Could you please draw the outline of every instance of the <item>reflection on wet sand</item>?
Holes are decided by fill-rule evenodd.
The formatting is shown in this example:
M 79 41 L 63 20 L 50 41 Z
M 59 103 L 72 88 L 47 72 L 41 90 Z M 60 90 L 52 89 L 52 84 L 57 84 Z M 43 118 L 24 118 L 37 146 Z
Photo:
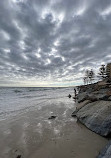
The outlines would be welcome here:
M 15 118 L 1 121 L 0 128 L 0 150 L 1 148 L 0 157 L 3 158 L 16 158 L 18 154 L 19 156 L 20 154 L 23 158 L 27 157 L 34 158 L 68 158 L 95 158 L 98 154 L 101 149 L 107 142 L 107 140 L 92 132 L 79 123 L 77 121 L 75 118 L 71 118 L 72 109 L 74 108 L 74 104 L 70 103 L 66 100 L 66 104 L 64 104 L 64 100 L 58 100 L 54 103 L 50 101 L 46 106 L 44 106 L 39 109 L 35 109 L 24 114 L 18 115 Z M 53 120 L 48 120 L 48 117 L 53 114 L 57 115 L 57 118 Z

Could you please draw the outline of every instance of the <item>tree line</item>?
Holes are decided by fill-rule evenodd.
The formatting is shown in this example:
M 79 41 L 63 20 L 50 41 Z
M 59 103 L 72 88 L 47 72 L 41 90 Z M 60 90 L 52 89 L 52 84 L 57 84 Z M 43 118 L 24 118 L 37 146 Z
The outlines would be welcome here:
M 93 69 L 89 70 L 87 70 L 86 69 L 85 74 L 83 78 L 84 84 L 88 84 L 93 82 L 95 79 L 96 78 L 98 78 L 100 80 L 109 79 L 110 76 L 109 75 L 110 72 L 108 71 L 105 65 L 101 65 L 101 68 L 100 66 L 99 71 L 97 75 L 95 73 Z

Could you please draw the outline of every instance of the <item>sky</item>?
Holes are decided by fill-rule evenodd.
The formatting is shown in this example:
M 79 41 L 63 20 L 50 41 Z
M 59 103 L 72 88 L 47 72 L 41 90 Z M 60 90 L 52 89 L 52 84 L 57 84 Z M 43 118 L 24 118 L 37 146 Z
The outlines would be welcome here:
M 68 86 L 72 86 L 82 84 L 83 80 L 84 73 L 86 69 L 92 69 L 97 72 L 101 64 L 105 64 L 111 62 L 111 0 L 0 0 L 0 86 Z

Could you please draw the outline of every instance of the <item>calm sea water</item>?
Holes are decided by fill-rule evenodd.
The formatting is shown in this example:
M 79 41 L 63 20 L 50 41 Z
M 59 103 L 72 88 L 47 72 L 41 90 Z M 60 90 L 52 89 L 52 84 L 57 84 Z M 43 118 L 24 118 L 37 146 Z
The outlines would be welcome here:
M 0 120 L 7 119 L 10 117 L 16 116 L 16 115 L 25 113 L 31 110 L 35 110 L 36 109 L 40 110 L 42 107 L 47 106 L 51 103 L 51 106 L 55 106 L 59 105 L 64 102 L 66 107 L 66 109 L 73 108 L 74 104 L 74 102 L 73 100 L 68 98 L 68 94 L 70 94 L 74 96 L 73 88 L 36 88 L 32 88 L 26 87 L 28 88 L 0 88 Z M 54 103 L 56 104 L 53 104 Z

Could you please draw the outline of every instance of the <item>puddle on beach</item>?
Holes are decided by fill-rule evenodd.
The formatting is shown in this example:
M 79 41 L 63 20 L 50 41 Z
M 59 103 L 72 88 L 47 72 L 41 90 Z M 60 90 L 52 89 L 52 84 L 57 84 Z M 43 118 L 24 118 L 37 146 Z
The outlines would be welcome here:
M 16 158 L 17 154 L 22 156 L 20 157 L 23 158 L 96 158 L 96 157 L 101 149 L 106 145 L 107 141 L 108 140 L 96 134 L 89 130 L 77 121 L 76 118 L 72 118 L 71 115 L 73 106 L 68 106 L 68 107 L 61 102 L 62 103 L 57 104 L 56 102 L 55 106 L 50 105 L 53 103 L 49 102 L 48 106 L 45 106 L 40 109 L 36 109 L 28 112 L 24 114 L 18 115 L 17 116 L 10 119 L 1 121 L 0 126 L 0 150 L 1 148 L 0 157 L 3 158 Z M 53 114 L 57 115 L 57 118 L 52 120 L 48 120 L 48 117 Z

